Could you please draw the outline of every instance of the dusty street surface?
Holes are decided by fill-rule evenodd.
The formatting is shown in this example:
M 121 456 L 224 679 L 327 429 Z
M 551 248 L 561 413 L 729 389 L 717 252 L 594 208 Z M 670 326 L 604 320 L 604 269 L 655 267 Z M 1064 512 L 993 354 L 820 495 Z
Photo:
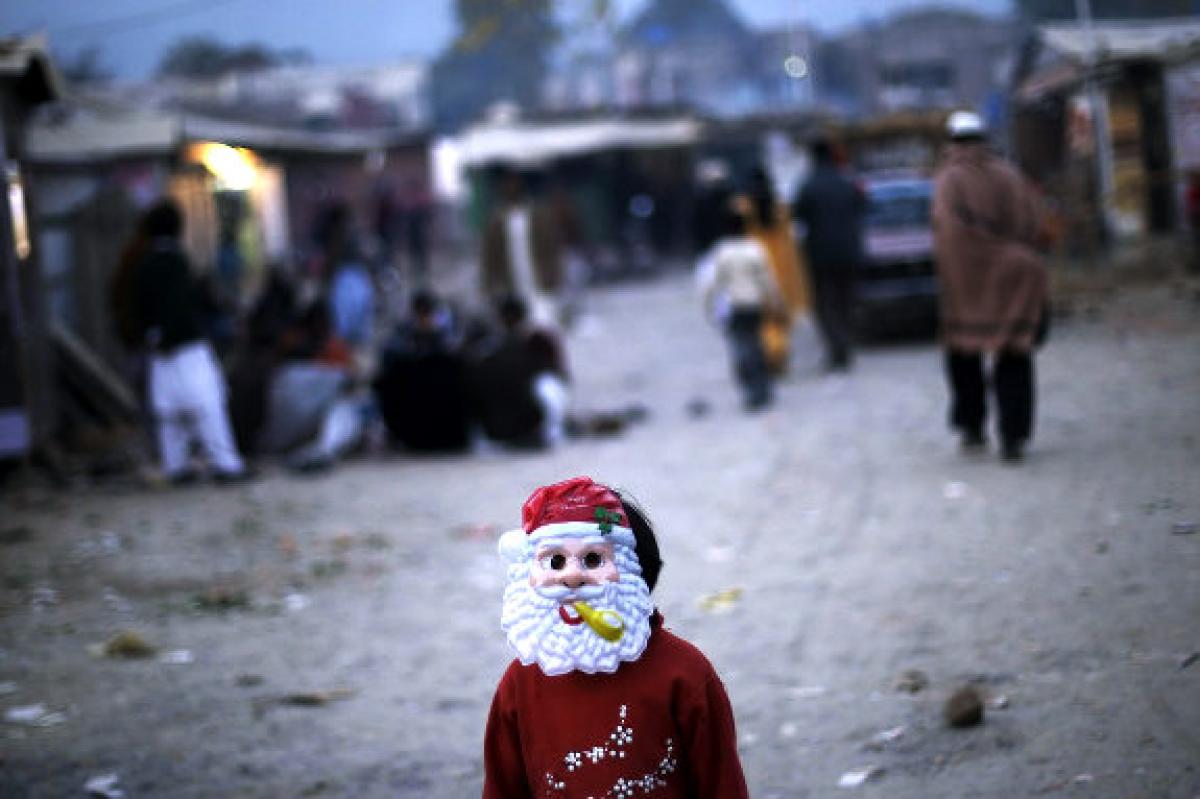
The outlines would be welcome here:
M 619 438 L 578 440 L 550 454 L 352 461 L 326 477 L 307 479 L 271 472 L 253 485 L 227 489 L 11 491 L 0 498 L 0 710 L 43 704 L 45 726 L 0 723 L 0 796 L 81 797 L 88 778 L 115 772 L 127 797 L 468 797 L 479 795 L 484 721 L 494 685 L 509 659 L 498 621 L 503 574 L 494 546 L 498 532 L 517 523 L 521 500 L 539 484 L 583 473 L 630 489 L 656 522 L 667 566 L 655 595 L 669 625 L 706 651 L 730 688 L 752 794 L 757 797 L 1012 797 L 1037 795 L 1185 799 L 1200 797 L 1200 662 L 1185 666 L 1200 640 L 1200 306 L 1165 289 L 1131 292 L 1058 326 L 1039 362 L 1039 432 L 1026 464 L 961 457 L 943 423 L 945 397 L 938 353 L 929 343 L 867 349 L 848 376 L 822 376 L 812 334 L 800 333 L 796 372 L 781 386 L 776 408 L 755 417 L 742 414 L 730 384 L 722 340 L 700 317 L 689 284 L 683 277 L 596 292 L 588 320 L 570 341 L 578 400 L 588 408 L 644 404 L 649 417 Z M 191 663 L 101 658 L 88 650 L 121 630 L 134 630 L 163 654 L 187 649 Z M 943 699 L 970 680 L 991 702 L 981 727 L 950 730 L 940 718 Z M 859 788 L 838 788 L 843 773 L 870 766 L 883 770 Z M 897 679 L 914 668 L 929 679 L 916 694 L 897 690 Z M 693 417 L 687 405 L 707 397 L 712 411 Z

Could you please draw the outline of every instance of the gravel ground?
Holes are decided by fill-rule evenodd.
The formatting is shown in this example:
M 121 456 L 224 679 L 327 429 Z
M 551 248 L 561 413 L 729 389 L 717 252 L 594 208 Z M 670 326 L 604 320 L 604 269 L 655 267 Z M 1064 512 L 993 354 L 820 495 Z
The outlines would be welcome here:
M 516 524 L 524 496 L 539 484 L 583 473 L 632 490 L 655 518 L 667 564 L 656 596 L 670 627 L 703 648 L 722 674 L 733 700 L 747 775 L 755 797 L 1009 797 L 1043 795 L 1181 799 L 1200 797 L 1200 662 L 1184 665 L 1200 645 L 1200 335 L 1200 305 L 1166 288 L 1132 290 L 1089 306 L 1057 326 L 1039 361 L 1039 432 L 1026 464 L 960 456 L 944 425 L 945 395 L 937 350 L 929 343 L 876 345 L 863 351 L 854 373 L 824 377 L 811 331 L 799 332 L 796 365 L 770 411 L 752 416 L 739 411 L 719 335 L 701 319 L 690 285 L 682 276 L 597 291 L 570 343 L 579 404 L 592 410 L 644 405 L 648 417 L 618 437 L 577 440 L 552 453 L 358 459 L 320 477 L 301 478 L 270 471 L 252 485 L 155 491 L 114 484 L 60 493 L 21 484 L 0 495 L 0 711 L 42 703 L 46 727 L 0 722 L 0 796 L 83 797 L 88 778 L 115 772 L 126 797 L 463 797 L 479 795 L 483 725 L 493 688 L 509 657 L 497 623 L 503 572 L 493 544 L 499 531 Z M 93 647 L 122 630 L 134 630 L 163 654 L 187 649 L 191 663 L 98 658 Z M 944 698 L 971 682 L 989 702 L 982 726 L 950 730 L 940 718 Z M 882 769 L 857 789 L 838 788 L 840 776 L 859 767 Z M 916 694 L 896 689 L 902 673 L 916 669 L 929 680 Z M 687 411 L 703 397 L 708 413 Z

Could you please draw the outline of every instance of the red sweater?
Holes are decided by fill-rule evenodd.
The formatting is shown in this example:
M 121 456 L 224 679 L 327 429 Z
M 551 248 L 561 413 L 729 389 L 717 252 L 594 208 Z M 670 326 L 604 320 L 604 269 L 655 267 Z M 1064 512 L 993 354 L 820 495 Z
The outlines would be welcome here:
M 725 689 L 708 660 L 697 648 L 662 628 L 662 617 L 656 611 L 646 652 L 637 661 L 622 663 L 615 673 L 590 675 L 576 671 L 553 677 L 545 676 L 536 664 L 525 666 L 514 660 L 496 690 L 488 720 L 484 748 L 485 764 L 484 799 L 710 799 L 744 799 L 748 794 L 737 750 L 733 714 Z

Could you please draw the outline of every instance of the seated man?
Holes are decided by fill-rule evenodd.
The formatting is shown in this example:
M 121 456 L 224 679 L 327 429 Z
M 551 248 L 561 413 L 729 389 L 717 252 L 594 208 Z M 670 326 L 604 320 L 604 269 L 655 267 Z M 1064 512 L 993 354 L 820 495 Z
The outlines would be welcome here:
M 370 404 L 365 392 L 360 389 L 352 357 L 344 344 L 332 331 L 328 306 L 318 297 L 294 323 L 283 329 L 278 346 L 280 362 L 267 379 L 264 421 L 257 448 L 262 452 L 286 456 L 288 465 L 299 470 L 314 471 L 328 468 L 362 442 Z
M 499 312 L 503 330 L 499 337 L 485 346 L 471 370 L 470 384 L 475 410 L 484 432 L 489 439 L 512 446 L 538 448 L 555 444 L 562 438 L 568 400 L 565 360 L 557 337 L 551 331 L 529 324 L 526 304 L 516 296 L 510 296 L 501 302 Z
M 259 437 L 267 422 L 267 402 L 273 376 L 285 357 L 284 338 L 296 323 L 297 309 L 296 291 L 290 276 L 282 267 L 274 266 L 269 270 L 266 282 L 249 313 L 230 359 L 229 376 L 231 420 L 239 451 L 252 456 L 258 454 Z
M 450 335 L 449 322 L 439 310 L 439 302 L 433 294 L 422 290 L 412 297 L 412 318 L 400 324 L 385 345 L 374 389 L 382 416 L 392 442 L 414 451 L 461 451 L 469 446 L 469 419 L 465 388 L 464 362 Z

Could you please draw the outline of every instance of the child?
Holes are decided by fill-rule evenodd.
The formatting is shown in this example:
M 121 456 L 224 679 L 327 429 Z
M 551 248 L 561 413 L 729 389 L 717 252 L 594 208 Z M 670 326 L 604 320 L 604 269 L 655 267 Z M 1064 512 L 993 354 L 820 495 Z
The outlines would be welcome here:
M 649 596 L 662 566 L 655 536 L 642 511 L 606 487 L 583 476 L 536 490 L 523 506 L 523 527 L 502 535 L 499 550 L 509 565 L 501 624 L 517 657 L 505 673 L 495 693 L 485 733 L 483 799 L 652 796 L 697 799 L 739 799 L 749 796 L 737 751 L 733 714 L 723 685 L 703 653 L 666 629 Z
M 732 352 L 735 375 L 744 390 L 746 409 L 757 410 L 767 406 L 771 401 L 770 376 L 761 337 L 763 323 L 768 314 L 778 314 L 784 311 L 783 298 L 771 275 L 767 254 L 761 244 L 747 234 L 747 222 L 743 216 L 730 211 L 726 214 L 725 233 L 714 246 L 711 258 L 712 267 L 703 287 L 706 308 L 712 314 L 718 302 L 728 307 L 726 326 Z

